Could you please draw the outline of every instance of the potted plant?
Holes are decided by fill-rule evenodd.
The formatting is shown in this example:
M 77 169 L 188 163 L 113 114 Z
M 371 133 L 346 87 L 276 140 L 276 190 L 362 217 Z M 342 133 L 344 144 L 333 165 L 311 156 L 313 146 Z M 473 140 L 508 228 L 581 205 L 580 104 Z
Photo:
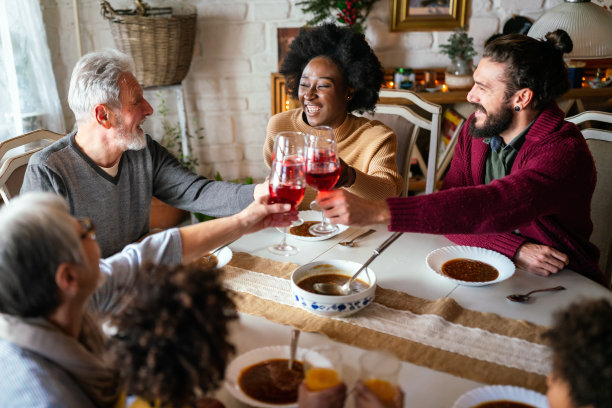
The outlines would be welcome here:
M 447 44 L 440 45 L 441 53 L 447 55 L 451 60 L 451 64 L 446 71 L 446 84 L 449 89 L 462 89 L 469 88 L 473 85 L 472 72 L 472 58 L 478 54 L 473 47 L 473 38 L 468 35 L 465 27 L 461 27 L 454 32 L 449 38 Z

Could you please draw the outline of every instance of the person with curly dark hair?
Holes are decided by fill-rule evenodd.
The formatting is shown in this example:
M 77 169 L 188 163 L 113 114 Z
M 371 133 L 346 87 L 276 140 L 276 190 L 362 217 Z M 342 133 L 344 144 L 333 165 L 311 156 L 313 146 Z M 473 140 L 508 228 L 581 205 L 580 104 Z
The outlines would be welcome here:
M 220 284 L 218 271 L 212 266 L 206 267 L 197 262 L 186 266 L 180 265 L 175 267 L 147 265 L 138 274 L 133 294 L 122 311 L 111 318 L 111 324 L 118 332 L 111 338 L 107 355 L 109 360 L 119 371 L 121 382 L 128 395 L 136 395 L 141 400 L 129 406 L 171 406 L 179 408 L 186 406 L 210 406 L 215 402 L 201 398 L 211 391 L 217 389 L 224 376 L 227 360 L 235 349 L 228 339 L 228 323 L 237 318 L 236 310 L 228 292 Z
M 547 380 L 548 389 L 547 397 L 550 408 L 607 408 L 612 406 L 612 303 L 605 299 L 598 299 L 573 304 L 565 310 L 557 314 L 554 326 L 544 334 L 553 351 L 553 369 Z
M 300 131 L 307 134 L 316 126 L 328 126 L 333 129 L 341 162 L 341 175 L 334 188 L 343 187 L 363 198 L 380 199 L 399 195 L 403 182 L 396 165 L 397 138 L 391 129 L 379 122 L 352 115 L 352 111 L 365 112 L 374 110 L 384 75 L 381 64 L 363 35 L 347 27 L 326 24 L 312 28 L 302 28 L 294 40 L 282 64 L 280 71 L 286 78 L 286 86 L 290 95 L 300 101 L 302 107 L 272 116 L 268 124 L 266 140 L 264 146 L 264 158 L 267 165 L 271 165 L 271 154 L 276 134 L 281 131 Z M 315 190 L 308 187 L 300 208 L 306 208 L 315 196 Z
M 466 99 L 476 108 L 460 132 L 449 171 L 440 192 L 420 196 L 372 201 L 339 189 L 317 197 L 317 202 L 325 211 L 325 215 L 332 223 L 350 225 L 386 224 L 390 231 L 443 234 L 456 244 L 480 247 L 497 251 L 514 260 L 517 266 L 541 276 L 553 275 L 567 267 L 605 286 L 606 279 L 598 264 L 599 250 L 589 239 L 592 232 L 591 203 L 596 181 L 596 171 L 592 155 L 580 130 L 572 123 L 565 121 L 565 114 L 554 101 L 569 89 L 569 78 L 563 54 L 572 51 L 572 40 L 564 30 L 556 30 L 540 40 L 519 34 L 504 35 L 489 42 L 473 76 L 475 82 Z

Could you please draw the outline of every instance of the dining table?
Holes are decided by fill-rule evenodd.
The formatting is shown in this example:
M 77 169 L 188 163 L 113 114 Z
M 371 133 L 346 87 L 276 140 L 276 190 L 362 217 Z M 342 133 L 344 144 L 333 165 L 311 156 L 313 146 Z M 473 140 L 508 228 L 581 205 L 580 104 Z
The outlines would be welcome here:
M 391 347 L 402 360 L 398 383 L 405 395 L 404 407 L 435 408 L 452 407 L 455 401 L 469 390 L 491 384 L 521 385 L 545 394 L 545 378 L 550 369 L 550 350 L 538 336 L 553 324 L 555 313 L 575 302 L 587 299 L 606 298 L 612 301 L 612 291 L 567 268 L 549 277 L 539 276 L 518 268 L 510 278 L 494 284 L 479 286 L 467 286 L 456 283 L 433 272 L 426 263 L 426 256 L 435 249 L 456 245 L 443 236 L 417 233 L 405 233 L 371 263 L 369 268 L 375 273 L 378 287 L 375 301 L 392 298 L 398 304 L 406 301 L 406 306 L 397 306 L 392 302 L 377 305 L 373 304 L 351 316 L 339 318 L 317 316 L 299 308 L 285 291 L 290 287 L 287 279 L 285 289 L 268 290 L 275 293 L 270 299 L 262 300 L 250 294 L 261 306 L 252 308 L 238 300 L 239 319 L 231 323 L 230 339 L 236 348 L 236 356 L 260 347 L 289 344 L 293 327 L 303 330 L 298 345 L 305 348 L 321 345 L 335 345 L 342 353 L 342 376 L 350 391 L 359 376 L 359 356 L 368 349 Z M 302 240 L 288 234 L 288 241 L 299 248 L 299 254 L 285 257 L 273 254 L 266 248 L 281 241 L 281 232 L 274 227 L 244 236 L 230 245 L 234 257 L 223 270 L 236 274 L 265 275 L 265 268 L 279 268 L 289 272 L 297 266 L 324 260 L 347 260 L 364 263 L 379 245 L 392 234 L 385 225 L 374 225 L 365 227 L 350 227 L 337 235 L 325 240 Z M 560 285 L 566 287 L 563 291 L 537 293 L 527 304 L 508 301 L 505 296 Z M 222 386 L 215 395 L 228 407 L 247 407 Z M 339 242 L 351 239 L 372 227 L 376 232 L 359 241 L 355 247 L 341 246 Z M 377 310 L 384 310 L 388 321 L 379 330 L 377 318 L 370 316 Z M 521 359 L 522 354 L 535 356 L 533 361 L 515 363 L 504 359 Z M 516 346 L 515 354 L 498 359 L 496 354 L 501 354 Z M 258 262 L 268 265 L 257 272 L 249 271 Z M 375 322 L 367 329 L 361 320 Z M 353 407 L 350 395 L 345 406 Z

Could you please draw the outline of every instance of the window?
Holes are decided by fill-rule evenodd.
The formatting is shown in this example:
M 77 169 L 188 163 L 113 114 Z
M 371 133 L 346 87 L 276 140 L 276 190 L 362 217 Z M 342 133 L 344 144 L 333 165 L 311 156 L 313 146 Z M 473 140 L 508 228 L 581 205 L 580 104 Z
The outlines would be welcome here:
M 0 123 L 0 141 L 37 129 L 44 128 L 60 133 L 65 133 L 62 110 L 57 91 L 39 3 L 39 0 L 0 0 L 0 53 L 2 57 L 0 65 Z

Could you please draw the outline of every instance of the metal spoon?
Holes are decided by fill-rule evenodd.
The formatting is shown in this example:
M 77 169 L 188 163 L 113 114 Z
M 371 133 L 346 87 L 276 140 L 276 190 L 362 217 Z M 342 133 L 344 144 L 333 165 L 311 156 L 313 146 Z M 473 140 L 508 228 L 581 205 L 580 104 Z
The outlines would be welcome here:
M 354 247 L 355 244 L 354 243 L 355 241 L 365 237 L 377 231 L 374 229 L 369 229 L 369 230 L 363 233 L 349 241 L 338 242 L 340 243 L 338 244 L 349 247 Z
M 293 329 L 291 334 L 290 351 L 290 358 L 289 356 L 288 366 L 289 370 L 292 370 L 295 359 L 297 347 L 299 336 L 301 332 L 297 329 Z
M 551 288 L 539 289 L 531 291 L 526 294 L 512 294 L 505 297 L 509 300 L 516 302 L 525 302 L 529 300 L 531 294 L 538 292 L 549 291 L 558 291 L 565 290 L 565 287 L 561 286 Z
M 319 293 L 325 295 L 349 295 L 352 291 L 351 285 L 360 273 L 380 254 L 398 238 L 403 234 L 400 232 L 396 232 L 383 242 L 379 247 L 375 249 L 373 254 L 353 275 L 348 281 L 341 286 L 335 283 L 315 283 L 313 286 L 314 290 Z

